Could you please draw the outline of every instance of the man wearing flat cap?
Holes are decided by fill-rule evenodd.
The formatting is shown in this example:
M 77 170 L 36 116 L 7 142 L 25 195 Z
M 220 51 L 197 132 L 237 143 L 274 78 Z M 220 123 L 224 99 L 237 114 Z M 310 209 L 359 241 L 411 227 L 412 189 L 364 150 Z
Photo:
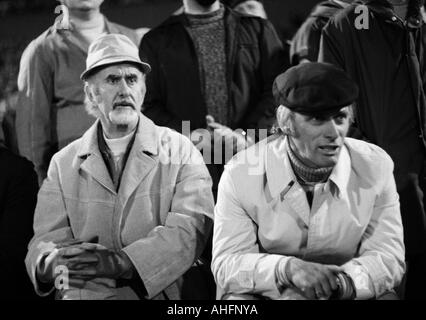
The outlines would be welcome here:
M 145 94 L 145 77 L 151 67 L 139 58 L 138 48 L 125 35 L 111 34 L 99 38 L 89 48 L 86 69 L 81 76 L 85 83 L 87 110 L 98 119 L 83 136 L 54 155 L 50 164 L 48 175 L 39 192 L 34 223 L 34 237 L 30 243 L 26 260 L 27 270 L 39 295 L 45 295 L 56 289 L 57 298 L 64 299 L 182 299 L 182 277 L 191 267 L 203 250 L 211 229 L 213 205 L 211 181 L 201 155 L 187 138 L 167 128 L 159 127 L 140 113 Z
M 393 288 L 399 284 L 405 269 L 403 236 L 398 197 L 392 172 L 394 163 L 383 150 L 372 144 L 346 137 L 352 117 L 351 105 L 358 95 L 358 87 L 343 71 L 329 64 L 317 63 L 305 63 L 290 69 L 275 79 L 273 91 L 278 106 L 277 117 L 279 130 L 277 134 L 237 154 L 226 167 L 220 182 L 215 214 L 212 269 L 218 286 L 218 297 L 224 299 L 372 299 L 396 298 L 391 293 Z

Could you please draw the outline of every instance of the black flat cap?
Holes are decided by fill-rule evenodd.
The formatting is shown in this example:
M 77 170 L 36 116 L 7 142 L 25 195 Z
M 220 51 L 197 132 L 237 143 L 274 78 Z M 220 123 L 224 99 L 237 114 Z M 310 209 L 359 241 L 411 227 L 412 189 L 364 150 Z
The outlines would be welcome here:
M 293 67 L 276 77 L 272 90 L 277 105 L 282 105 L 296 112 L 304 114 L 321 114 L 336 111 L 353 103 L 358 98 L 358 87 L 354 81 L 341 69 L 331 64 L 325 63 L 312 62 L 310 63 L 303 63 Z

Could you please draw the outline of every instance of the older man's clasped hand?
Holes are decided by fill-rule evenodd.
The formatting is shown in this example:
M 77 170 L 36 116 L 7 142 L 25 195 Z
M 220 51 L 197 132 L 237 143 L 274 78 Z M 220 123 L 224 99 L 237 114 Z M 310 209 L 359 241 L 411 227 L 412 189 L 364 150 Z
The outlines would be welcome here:
M 83 287 L 86 281 L 96 278 L 107 278 L 114 279 L 123 278 L 130 279 L 133 272 L 133 266 L 130 260 L 124 252 L 111 250 L 97 243 L 84 242 L 79 240 L 74 240 L 57 244 L 55 248 L 48 254 L 43 257 L 36 271 L 38 280 L 44 283 L 52 283 L 59 274 L 58 267 L 64 267 L 68 272 L 69 280 L 69 285 L 76 287 Z

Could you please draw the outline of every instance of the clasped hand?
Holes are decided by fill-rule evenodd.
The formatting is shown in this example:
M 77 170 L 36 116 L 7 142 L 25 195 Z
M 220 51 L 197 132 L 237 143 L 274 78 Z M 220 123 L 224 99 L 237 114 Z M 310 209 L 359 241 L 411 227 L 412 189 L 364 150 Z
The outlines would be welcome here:
M 63 266 L 67 268 L 70 285 L 80 287 L 87 281 L 96 278 L 106 278 L 117 279 L 123 277 L 128 277 L 132 270 L 132 265 L 128 257 L 123 253 L 110 250 L 103 246 L 98 244 L 79 241 L 73 241 L 71 242 L 58 244 L 55 249 L 48 254 L 39 264 L 37 270 L 37 276 L 40 281 L 46 283 L 53 283 L 57 275 L 57 266 Z
M 289 280 L 302 295 L 309 299 L 328 299 L 334 291 L 338 289 L 338 281 L 337 274 L 343 272 L 343 268 L 335 265 L 328 265 L 304 261 L 297 258 L 292 258 L 287 262 L 289 266 L 286 266 L 287 276 Z

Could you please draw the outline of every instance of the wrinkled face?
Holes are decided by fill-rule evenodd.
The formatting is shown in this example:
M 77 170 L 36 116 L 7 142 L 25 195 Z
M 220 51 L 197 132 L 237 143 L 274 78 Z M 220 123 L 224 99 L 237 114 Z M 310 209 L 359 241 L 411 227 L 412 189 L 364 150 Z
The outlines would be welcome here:
M 129 128 L 130 132 L 136 125 L 138 120 L 138 116 L 143 102 L 146 90 L 145 80 L 145 76 L 138 68 L 131 64 L 123 64 L 109 66 L 100 70 L 89 79 L 90 84 L 85 87 L 86 93 L 89 98 L 99 109 L 99 116 L 103 125 L 107 130 L 118 131 Z
M 68 9 L 83 10 L 89 10 L 98 9 L 103 2 L 105 0 L 60 0 L 61 3 L 68 7 Z
M 295 113 L 292 121 L 294 134 L 290 138 L 290 142 L 296 153 L 305 164 L 311 167 L 328 167 L 333 166 L 337 163 L 339 155 L 350 125 L 350 112 L 348 106 L 331 115 L 323 117 L 316 117 Z

